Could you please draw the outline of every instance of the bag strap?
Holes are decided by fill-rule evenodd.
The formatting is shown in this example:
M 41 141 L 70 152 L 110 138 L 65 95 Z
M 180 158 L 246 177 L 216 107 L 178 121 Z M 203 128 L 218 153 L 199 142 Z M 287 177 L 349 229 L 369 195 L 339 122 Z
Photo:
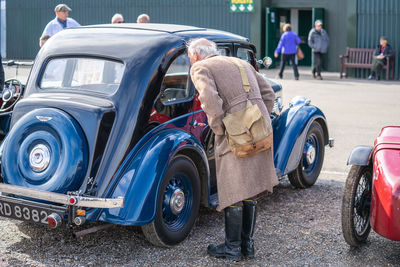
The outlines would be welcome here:
M 233 62 L 238 66 L 241 76 L 243 88 L 246 93 L 249 93 L 250 89 L 250 85 L 248 79 L 243 63 L 242 64 L 241 59 L 234 58 Z

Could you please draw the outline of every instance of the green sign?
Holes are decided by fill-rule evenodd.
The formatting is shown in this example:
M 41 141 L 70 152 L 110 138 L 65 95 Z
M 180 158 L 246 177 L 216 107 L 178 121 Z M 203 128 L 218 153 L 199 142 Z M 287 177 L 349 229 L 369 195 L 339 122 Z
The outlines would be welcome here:
M 254 0 L 230 0 L 230 7 L 229 7 L 231 12 L 253 12 L 254 10 Z

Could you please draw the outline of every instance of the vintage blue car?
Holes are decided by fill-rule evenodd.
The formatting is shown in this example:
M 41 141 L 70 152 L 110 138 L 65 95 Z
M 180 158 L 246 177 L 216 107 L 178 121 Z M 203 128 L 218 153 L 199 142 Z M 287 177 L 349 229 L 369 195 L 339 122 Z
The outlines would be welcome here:
M 188 26 L 156 24 L 120 24 L 116 25 L 99 25 L 67 29 L 50 38 L 37 55 L 23 97 L 15 106 L 12 113 L 10 130 L 1 146 L 0 216 L 45 224 L 53 228 L 63 225 L 70 226 L 99 221 L 129 226 L 141 226 L 146 238 L 155 245 L 170 246 L 181 242 L 189 233 L 198 215 L 200 205 L 212 208 L 218 204 L 213 147 L 213 134 L 208 125 L 189 75 L 190 64 L 186 52 L 186 43 L 193 38 L 204 37 L 216 42 L 222 55 L 238 57 L 248 61 L 257 69 L 254 46 L 246 38 L 226 32 Z M 326 119 L 321 110 L 310 104 L 310 100 L 303 97 L 294 97 L 286 111 L 282 109 L 281 86 L 269 80 L 277 94 L 274 110 L 271 115 L 274 131 L 274 157 L 277 175 L 281 177 L 287 175 L 294 186 L 301 188 L 312 186 L 318 178 L 323 162 L 325 145 L 330 144 Z

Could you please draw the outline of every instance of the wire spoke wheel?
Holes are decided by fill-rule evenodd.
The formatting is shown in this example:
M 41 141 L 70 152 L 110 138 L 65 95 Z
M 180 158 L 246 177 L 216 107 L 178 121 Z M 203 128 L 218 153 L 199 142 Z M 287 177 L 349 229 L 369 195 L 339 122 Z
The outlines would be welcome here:
M 371 228 L 370 223 L 370 212 L 372 188 L 372 171 L 370 166 L 354 166 L 352 166 L 347 178 L 342 202 L 342 229 L 343 235 L 347 243 L 352 246 L 358 246 L 365 242 L 368 237 Z
M 368 228 L 369 224 L 370 207 L 371 199 L 371 186 L 370 182 L 372 179 L 367 172 L 362 174 L 357 187 L 354 201 L 353 216 L 354 223 L 357 234 L 361 236 L 365 233 Z

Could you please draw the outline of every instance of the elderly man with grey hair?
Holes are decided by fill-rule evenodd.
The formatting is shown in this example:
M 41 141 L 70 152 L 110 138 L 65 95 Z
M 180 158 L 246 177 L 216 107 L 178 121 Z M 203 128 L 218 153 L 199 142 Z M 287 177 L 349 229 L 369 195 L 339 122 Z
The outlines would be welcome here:
M 117 13 L 115 14 L 114 14 L 111 20 L 112 25 L 113 24 L 124 23 L 124 19 L 122 15 L 118 13 Z
M 137 23 L 150 23 L 150 19 L 149 15 L 145 14 L 140 14 L 142 15 L 139 15 L 137 19 Z
M 243 257 L 255 257 L 253 237 L 256 219 L 256 196 L 265 191 L 272 192 L 273 186 L 277 185 L 278 181 L 275 171 L 272 148 L 249 157 L 243 158 L 236 157 L 230 150 L 223 121 L 224 116 L 229 113 L 233 113 L 245 109 L 249 100 L 253 105 L 257 105 L 265 119 L 270 123 L 270 113 L 273 107 L 275 96 L 273 91 L 264 78 L 247 62 L 237 58 L 217 55 L 217 44 L 206 39 L 202 38 L 190 41 L 188 48 L 188 54 L 192 66 L 190 74 L 199 96 L 202 108 L 207 116 L 209 125 L 215 134 L 215 154 L 219 205 L 216 210 L 220 211 L 224 210 L 225 220 L 225 243 L 218 245 L 209 245 L 207 251 L 211 256 L 228 258 L 234 260 L 239 260 Z M 244 89 L 240 70 L 237 64 L 241 65 L 245 72 L 250 86 L 250 90 L 247 94 Z
M 312 73 L 313 77 L 319 80 L 323 80 L 321 74 L 323 62 L 323 57 L 327 52 L 330 40 L 328 34 L 322 27 L 322 20 L 315 20 L 315 28 L 311 29 L 309 33 L 308 40 L 308 45 L 312 50 L 314 57 L 314 66 L 312 69 Z

